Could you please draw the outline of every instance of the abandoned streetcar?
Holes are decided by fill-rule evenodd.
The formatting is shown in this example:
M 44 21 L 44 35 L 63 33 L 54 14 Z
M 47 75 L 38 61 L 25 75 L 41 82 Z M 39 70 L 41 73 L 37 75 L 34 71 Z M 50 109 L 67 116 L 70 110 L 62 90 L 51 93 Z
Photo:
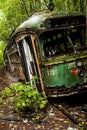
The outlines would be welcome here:
M 75 94 L 86 91 L 87 87 L 87 53 L 86 32 L 86 17 L 82 14 L 77 13 L 79 12 L 65 12 L 43 11 L 41 12 L 37 12 L 30 16 L 28 20 L 24 21 L 13 33 L 10 38 L 9 43 L 6 48 L 4 53 L 5 65 L 7 70 L 8 70 L 16 76 L 21 80 L 27 81 L 31 82 L 32 77 L 34 76 L 38 77 L 37 80 L 37 89 L 44 92 L 49 97 L 55 97 L 68 96 L 74 94 Z

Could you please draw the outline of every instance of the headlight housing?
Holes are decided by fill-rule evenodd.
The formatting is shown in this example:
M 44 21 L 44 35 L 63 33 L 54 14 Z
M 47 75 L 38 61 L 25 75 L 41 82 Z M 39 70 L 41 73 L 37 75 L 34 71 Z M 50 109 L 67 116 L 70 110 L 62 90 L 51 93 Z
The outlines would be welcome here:
M 83 67 L 83 63 L 82 60 L 78 60 L 76 61 L 76 65 L 78 68 L 82 68 Z

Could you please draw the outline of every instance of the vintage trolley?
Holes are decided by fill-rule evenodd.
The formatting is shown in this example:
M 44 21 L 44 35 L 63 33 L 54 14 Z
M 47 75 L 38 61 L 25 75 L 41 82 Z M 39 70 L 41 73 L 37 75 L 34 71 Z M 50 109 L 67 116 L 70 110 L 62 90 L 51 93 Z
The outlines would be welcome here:
M 24 21 L 12 34 L 10 38 L 9 43 L 6 48 L 4 52 L 5 65 L 6 69 L 20 79 L 18 80 L 28 81 L 32 83 L 32 77 L 35 76 L 37 77 L 36 85 L 37 83 L 37 88 L 39 91 L 43 91 L 48 97 L 59 97 L 72 95 L 86 91 L 87 87 L 87 53 L 86 32 L 86 18 L 84 15 L 77 12 L 72 12 L 66 11 L 58 12 L 46 10 L 46 11 L 37 12 L 31 15 L 28 20 Z

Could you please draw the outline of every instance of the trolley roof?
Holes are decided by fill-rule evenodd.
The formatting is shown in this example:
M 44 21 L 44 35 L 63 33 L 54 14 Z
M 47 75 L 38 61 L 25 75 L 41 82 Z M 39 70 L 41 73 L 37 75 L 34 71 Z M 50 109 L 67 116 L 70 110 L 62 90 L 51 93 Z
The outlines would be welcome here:
M 69 17 L 80 16 L 81 15 L 82 17 L 82 14 L 81 14 L 77 12 L 70 12 L 66 11 L 58 12 L 53 12 L 55 11 L 52 12 L 48 10 L 49 11 L 44 11 L 35 13 L 30 16 L 28 20 L 24 21 L 14 32 L 12 35 L 12 37 L 17 33 L 21 33 L 19 32 L 27 30 L 33 33 L 35 33 L 39 35 L 39 34 L 47 29 L 45 25 L 44 27 L 45 22 L 47 19 L 58 18 L 64 18 L 65 17 L 66 19 L 67 15 Z

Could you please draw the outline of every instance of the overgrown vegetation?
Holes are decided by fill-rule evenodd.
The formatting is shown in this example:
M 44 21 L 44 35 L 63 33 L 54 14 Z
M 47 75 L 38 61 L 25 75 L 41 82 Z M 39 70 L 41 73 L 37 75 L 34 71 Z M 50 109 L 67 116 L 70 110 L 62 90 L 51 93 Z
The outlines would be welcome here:
M 1 40 L 0 45 L 0 68 L 2 68 L 4 63 L 3 55 L 5 47 L 6 47 L 6 43 L 5 45 Z
M 45 107 L 47 103 L 47 99 L 43 96 L 43 94 L 38 92 L 36 89 L 36 85 L 31 85 L 29 82 L 25 83 L 18 82 L 18 83 L 12 85 L 7 87 L 3 90 L 0 93 L 1 97 L 0 95 L 0 106 L 2 107 L 9 106 L 13 106 L 13 110 L 17 111 L 16 112 L 20 111 L 24 111 L 25 110 L 26 112 L 26 109 L 31 111 L 34 110 L 32 111 L 37 112 Z

